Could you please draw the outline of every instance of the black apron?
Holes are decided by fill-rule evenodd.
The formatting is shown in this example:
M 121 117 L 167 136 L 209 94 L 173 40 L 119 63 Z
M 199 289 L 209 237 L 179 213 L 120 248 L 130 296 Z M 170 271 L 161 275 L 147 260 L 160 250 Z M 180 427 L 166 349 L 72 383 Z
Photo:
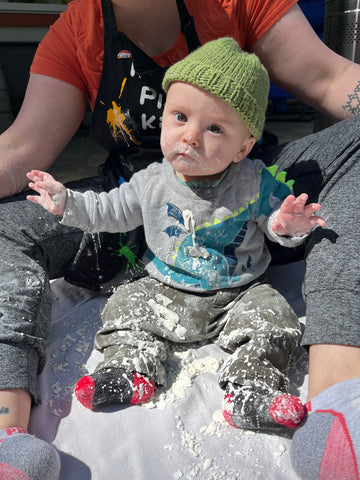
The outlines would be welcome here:
M 91 131 L 95 140 L 106 149 L 109 155 L 101 169 L 102 188 L 107 191 L 130 179 L 133 173 L 144 168 L 154 161 L 161 161 L 163 156 L 160 149 L 161 120 L 165 98 L 161 85 L 165 69 L 159 66 L 123 34 L 117 30 L 115 18 L 110 0 L 102 0 L 102 7 L 104 23 L 104 55 L 102 76 L 92 117 Z M 84 233 L 80 247 L 66 278 L 70 282 L 99 291 L 110 291 L 119 284 L 128 282 L 146 274 L 141 259 L 146 248 L 142 226 L 131 232 L 114 234 L 104 233 L 92 234 Z M 192 18 L 189 14 L 183 0 L 177 0 L 182 32 L 185 34 L 189 52 L 200 46 Z

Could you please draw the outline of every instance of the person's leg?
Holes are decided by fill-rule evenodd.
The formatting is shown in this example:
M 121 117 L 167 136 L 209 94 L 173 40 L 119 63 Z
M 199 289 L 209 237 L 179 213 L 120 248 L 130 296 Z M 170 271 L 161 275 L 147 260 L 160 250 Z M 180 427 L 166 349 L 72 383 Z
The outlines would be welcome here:
M 360 478 L 360 348 L 352 346 L 319 344 L 310 346 L 309 365 L 309 391 L 306 416 L 299 429 L 295 432 L 291 447 L 291 458 L 293 466 L 300 478 L 321 480 L 336 479 L 351 480 Z
M 308 400 L 311 400 L 325 390 L 338 383 L 355 378 L 360 377 L 360 346 L 326 344 L 310 345 L 309 352 L 309 365 Z
M 109 299 L 102 314 L 103 326 L 96 335 L 95 347 L 104 354 L 104 359 L 97 367 L 95 372 L 80 379 L 74 391 L 78 399 L 84 406 L 92 409 L 108 403 L 137 403 L 151 396 L 154 383 L 158 386 L 166 385 L 166 374 L 164 364 L 166 357 L 166 351 L 163 339 L 176 343 L 185 343 L 201 341 L 216 336 L 223 326 L 222 317 L 228 305 L 237 295 L 237 291 L 225 290 L 218 292 L 196 294 L 175 289 L 149 277 L 144 277 L 132 283 L 121 286 Z M 138 396 L 140 390 L 146 394 Z M 140 376 L 140 389 L 138 385 Z
M 18 389 L 0 390 L 0 407 L 1 411 L 0 420 L 0 429 L 7 428 L 11 426 L 15 426 L 20 428 L 27 429 L 29 421 L 31 406 L 31 397 L 28 392 Z
M 0 248 L 2 253 L 0 257 L 0 348 L 2 363 L 0 378 L 0 390 L 16 389 L 28 392 L 35 404 L 39 402 L 39 394 L 37 382 L 37 376 L 44 366 L 45 360 L 45 351 L 51 313 L 51 300 L 49 279 L 61 276 L 76 252 L 81 239 L 81 232 L 61 225 L 58 218 L 50 214 L 39 206 L 26 201 L 21 194 L 10 201 L 0 201 Z
M 49 279 L 61 276 L 67 263 L 73 258 L 81 240 L 82 233 L 74 229 L 69 229 L 59 224 L 59 219 L 48 213 L 40 207 L 25 200 L 25 195 L 20 195 L 11 199 L 1 200 L 0 205 L 0 247 L 1 251 L 0 262 L 0 352 L 2 364 L 0 375 L 0 458 L 1 478 L 7 478 L 4 472 L 19 469 L 30 478 L 48 479 L 57 477 L 47 476 L 47 471 L 55 472 L 59 465 L 58 454 L 54 448 L 27 433 L 31 405 L 40 402 L 37 378 L 45 363 L 45 351 L 51 312 L 50 290 Z M 19 452 L 23 451 L 21 467 L 18 461 Z M 34 455 L 34 450 L 39 452 L 38 456 Z M 48 459 L 49 469 L 45 468 Z
M 103 326 L 97 333 L 95 339 L 95 347 L 104 354 L 104 358 L 97 366 L 94 372 L 81 378 L 77 383 L 75 389 L 75 395 L 79 402 L 87 408 L 94 409 L 110 404 L 116 403 L 126 405 L 140 403 L 149 399 L 155 390 L 155 385 L 162 385 L 165 380 L 165 371 L 163 363 L 166 358 L 166 349 L 160 338 L 153 335 L 151 326 L 155 319 L 155 315 L 149 303 L 156 294 L 154 290 L 161 285 L 145 276 L 131 283 L 120 286 L 109 298 L 102 313 Z
M 360 115 L 334 125 L 327 129 L 288 145 L 279 150 L 272 160 L 282 168 L 287 168 L 290 178 L 295 178 L 295 193 L 302 191 L 310 193 L 310 201 L 319 201 L 322 206 L 321 214 L 327 222 L 326 229 L 315 229 L 306 244 L 306 273 L 304 291 L 306 306 L 306 327 L 302 344 L 310 346 L 309 395 L 313 402 L 319 397 L 322 403 L 324 398 L 333 398 L 335 412 L 339 407 L 335 406 L 338 402 L 337 385 L 344 385 L 343 381 L 351 381 L 360 374 L 358 369 L 359 363 L 358 350 L 360 335 L 360 303 L 359 287 L 360 283 L 358 246 L 360 230 L 359 196 L 360 166 Z M 323 428 L 323 421 L 330 426 L 330 417 L 319 416 L 313 411 L 295 435 L 292 448 L 292 462 L 298 465 L 305 461 L 300 439 L 304 433 L 313 447 L 315 441 L 326 449 L 333 448 L 333 460 L 345 468 L 348 457 L 343 457 L 343 450 L 335 448 L 337 440 L 333 428 Z M 336 478 L 337 472 L 327 472 L 325 478 Z M 356 451 L 359 447 L 359 437 L 352 439 Z M 314 463 L 314 475 L 318 475 L 317 467 Z
M 303 345 L 327 344 L 359 345 L 360 331 L 360 322 L 359 318 L 360 302 L 359 288 L 360 282 L 359 259 L 358 247 L 360 235 L 360 134 L 360 115 L 336 124 L 325 130 L 288 144 L 274 151 L 270 161 L 288 171 L 288 178 L 295 178 L 294 193 L 305 192 L 309 194 L 309 201 L 319 202 L 322 206 L 321 215 L 327 222 L 326 228 L 317 228 L 311 234 L 305 244 L 306 266 L 304 293 L 306 304 L 306 325 L 304 337 L 302 341 Z
M 243 428 L 266 430 L 279 430 L 285 426 L 294 428 L 301 420 L 303 415 L 303 407 L 300 401 L 295 397 L 288 395 L 288 387 L 287 372 L 292 355 L 300 336 L 300 326 L 297 318 L 291 307 L 281 295 L 267 283 L 261 283 L 251 287 L 237 302 L 227 315 L 227 322 L 219 337 L 220 346 L 233 352 L 222 368 L 219 377 L 219 384 L 227 390 L 224 402 L 224 416 L 231 425 Z

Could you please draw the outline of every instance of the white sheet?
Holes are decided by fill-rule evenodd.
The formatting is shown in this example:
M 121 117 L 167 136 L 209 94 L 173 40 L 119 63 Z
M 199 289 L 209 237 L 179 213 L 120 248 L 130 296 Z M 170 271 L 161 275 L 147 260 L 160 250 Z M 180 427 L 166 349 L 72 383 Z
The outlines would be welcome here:
M 88 372 L 92 372 L 101 355 L 93 349 L 93 338 L 101 323 L 100 314 L 107 298 L 73 286 L 60 279 L 52 282 L 53 306 L 51 334 L 46 367 L 40 378 L 43 403 L 32 411 L 30 432 L 58 447 L 62 460 L 61 480 L 172 480 L 263 479 L 290 480 L 298 478 L 291 468 L 289 452 L 291 439 L 235 429 L 224 422 L 220 411 L 223 394 L 217 383 L 217 370 L 225 354 L 214 344 L 173 351 L 168 360 L 168 387 L 158 393 L 154 401 L 144 405 L 125 408 L 117 406 L 106 407 L 100 412 L 89 411 L 80 404 L 73 395 L 73 388 L 78 379 Z M 305 306 L 300 292 L 304 271 L 304 262 L 289 265 L 271 268 L 268 273 L 271 281 L 289 301 L 300 318 L 301 323 L 305 325 Z M 290 375 L 292 392 L 306 399 L 307 354 L 299 347 L 296 353 Z

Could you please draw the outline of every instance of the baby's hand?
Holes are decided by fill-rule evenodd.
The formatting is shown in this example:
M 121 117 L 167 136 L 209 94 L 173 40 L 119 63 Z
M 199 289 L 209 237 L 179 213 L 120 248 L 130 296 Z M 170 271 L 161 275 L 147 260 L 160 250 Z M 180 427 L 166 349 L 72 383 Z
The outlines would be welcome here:
M 321 205 L 314 203 L 305 205 L 308 198 L 308 194 L 300 194 L 297 198 L 293 195 L 289 195 L 282 204 L 278 213 L 272 223 L 271 227 L 274 232 L 279 235 L 290 236 L 302 236 L 308 233 L 313 228 L 317 226 L 326 227 L 326 222 L 320 217 L 313 214 L 321 209 Z
M 28 194 L 27 199 L 35 203 L 39 204 L 51 213 L 55 215 L 63 216 L 66 204 L 67 192 L 66 187 L 62 184 L 54 179 L 50 174 L 37 170 L 33 170 L 27 173 L 27 176 L 31 181 L 28 186 L 39 194 L 39 196 L 29 195 Z

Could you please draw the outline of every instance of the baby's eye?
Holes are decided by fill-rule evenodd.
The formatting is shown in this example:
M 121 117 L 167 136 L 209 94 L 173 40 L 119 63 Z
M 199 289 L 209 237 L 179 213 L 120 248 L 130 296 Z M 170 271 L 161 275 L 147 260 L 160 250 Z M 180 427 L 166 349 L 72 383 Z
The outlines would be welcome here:
M 175 114 L 175 118 L 180 122 L 186 122 L 187 118 L 186 117 L 183 113 L 179 112 L 178 112 L 176 113 Z
M 212 125 L 208 127 L 208 130 L 213 133 L 218 134 L 222 133 L 222 129 L 218 126 L 216 125 Z

